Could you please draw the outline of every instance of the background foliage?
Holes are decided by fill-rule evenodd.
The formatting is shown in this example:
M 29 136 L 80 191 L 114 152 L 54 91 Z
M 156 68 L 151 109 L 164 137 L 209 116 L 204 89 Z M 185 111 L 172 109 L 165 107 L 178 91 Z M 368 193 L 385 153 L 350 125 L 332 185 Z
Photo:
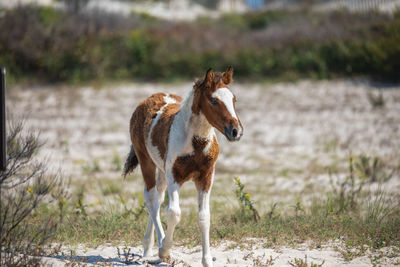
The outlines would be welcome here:
M 361 75 L 379 79 L 398 81 L 400 68 L 400 13 L 384 14 L 376 12 L 351 13 L 344 10 L 321 13 L 302 11 L 267 11 L 242 14 L 227 14 L 218 19 L 200 18 L 194 22 L 177 22 L 163 21 L 146 14 L 132 14 L 128 18 L 99 12 L 83 13 L 64 12 L 50 8 L 28 6 L 6 11 L 0 19 L 0 64 L 8 67 L 12 79 L 30 78 L 52 82 L 62 81 L 77 82 L 98 79 L 172 80 L 178 78 L 191 79 L 202 74 L 206 68 L 224 69 L 229 65 L 235 66 L 235 76 L 239 78 L 258 79 L 294 79 L 300 76 L 311 78 L 326 78 Z

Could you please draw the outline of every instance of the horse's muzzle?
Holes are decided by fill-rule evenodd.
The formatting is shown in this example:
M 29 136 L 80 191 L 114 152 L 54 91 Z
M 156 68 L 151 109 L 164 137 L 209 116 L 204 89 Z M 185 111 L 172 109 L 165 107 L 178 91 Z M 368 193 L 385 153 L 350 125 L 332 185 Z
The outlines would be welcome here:
M 224 126 L 224 133 L 228 140 L 231 141 L 239 141 L 243 134 L 243 129 L 241 125 L 239 125 L 239 129 L 235 127 L 231 124 L 228 126 Z

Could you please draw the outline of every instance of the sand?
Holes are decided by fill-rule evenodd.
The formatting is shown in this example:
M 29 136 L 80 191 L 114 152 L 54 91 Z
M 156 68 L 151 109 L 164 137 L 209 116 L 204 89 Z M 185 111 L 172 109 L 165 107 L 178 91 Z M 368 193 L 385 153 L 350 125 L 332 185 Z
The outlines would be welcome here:
M 220 245 L 212 247 L 212 254 L 215 259 L 213 266 L 295 266 L 296 261 L 307 261 L 308 265 L 315 264 L 326 266 L 373 266 L 373 263 L 383 266 L 392 266 L 399 265 L 400 261 L 400 256 L 394 248 L 385 248 L 373 253 L 367 251 L 363 256 L 358 256 L 346 262 L 339 250 L 344 248 L 343 242 L 337 241 L 317 249 L 310 249 L 307 244 L 300 244 L 295 248 L 284 247 L 266 248 L 262 247 L 266 240 L 260 239 L 250 239 L 247 244 L 238 245 L 231 242 L 222 242 Z M 156 257 L 144 260 L 141 256 L 143 252 L 141 247 L 106 246 L 106 245 L 95 248 L 89 248 L 82 246 L 73 247 L 76 256 L 69 256 L 68 249 L 65 249 L 65 256 L 60 255 L 54 258 L 44 258 L 44 262 L 56 266 L 63 266 L 67 263 L 75 262 L 80 264 L 114 266 L 182 266 L 201 266 L 201 247 L 188 248 L 178 246 L 174 247 L 171 253 L 171 258 L 166 261 L 162 261 Z M 383 255 L 379 260 L 374 262 L 374 256 Z M 119 247 L 120 255 L 118 255 L 118 249 Z

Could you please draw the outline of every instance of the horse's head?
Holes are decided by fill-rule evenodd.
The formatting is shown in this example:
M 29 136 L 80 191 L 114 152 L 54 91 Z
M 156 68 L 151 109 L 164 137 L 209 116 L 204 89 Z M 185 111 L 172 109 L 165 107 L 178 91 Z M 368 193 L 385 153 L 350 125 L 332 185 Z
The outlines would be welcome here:
M 227 71 L 223 73 L 214 73 L 211 67 L 207 72 L 204 79 L 196 82 L 194 86 L 195 90 L 194 94 L 195 94 L 194 100 L 192 108 L 193 112 L 197 114 L 200 112 L 204 114 L 210 124 L 224 134 L 229 141 L 239 141 L 243 133 L 243 128 L 235 109 L 236 98 L 229 89 L 228 86 L 232 81 L 233 70 L 230 66 Z

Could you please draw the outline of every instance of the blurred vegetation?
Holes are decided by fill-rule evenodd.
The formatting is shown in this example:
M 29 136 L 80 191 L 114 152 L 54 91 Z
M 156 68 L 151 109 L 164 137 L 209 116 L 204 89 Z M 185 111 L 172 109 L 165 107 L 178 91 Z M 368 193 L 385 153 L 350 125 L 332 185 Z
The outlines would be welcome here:
M 72 82 L 111 79 L 159 80 L 189 79 L 201 75 L 207 68 L 224 69 L 229 65 L 235 66 L 235 77 L 243 79 L 295 79 L 300 77 L 320 79 L 349 76 L 364 76 L 392 81 L 400 80 L 400 13 L 384 14 L 376 12 L 352 13 L 344 10 L 321 13 L 294 11 L 267 11 L 242 14 L 227 14 L 218 19 L 200 18 L 194 22 L 177 22 L 163 21 L 146 14 L 133 14 L 127 17 L 98 12 L 86 13 L 64 12 L 50 8 L 28 6 L 6 11 L 0 19 L 0 65 L 6 66 L 13 82 L 17 79 L 34 79 L 51 82 L 65 81 Z

